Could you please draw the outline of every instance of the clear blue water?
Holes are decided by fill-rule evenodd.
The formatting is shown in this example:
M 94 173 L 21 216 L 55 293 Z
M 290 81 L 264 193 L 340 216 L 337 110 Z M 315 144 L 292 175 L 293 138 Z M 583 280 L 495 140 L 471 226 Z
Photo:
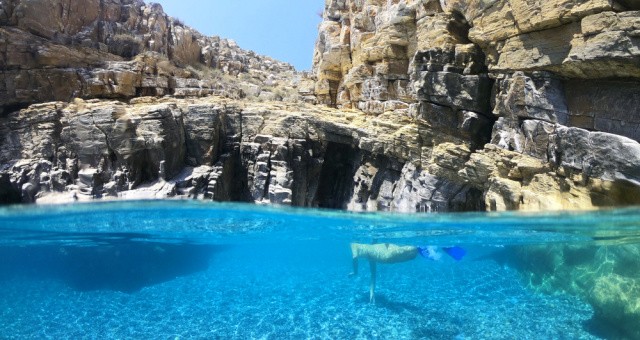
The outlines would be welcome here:
M 531 288 L 522 272 L 507 264 L 508 252 L 519 247 L 562 245 L 608 247 L 639 244 L 640 230 L 640 208 L 585 213 L 547 214 L 457 214 L 429 215 L 369 214 L 177 201 L 157 202 L 126 202 L 47 207 L 12 207 L 0 209 L 0 338 L 143 338 L 166 339 L 186 338 L 347 339 L 565 339 L 606 337 L 608 331 L 593 325 L 594 309 L 583 297 L 563 292 L 543 293 Z M 376 303 L 369 304 L 369 271 L 365 260 L 361 260 L 359 275 L 348 277 L 351 267 L 350 241 L 369 243 L 373 241 L 408 245 L 463 246 L 469 254 L 459 263 L 445 256 L 439 262 L 422 259 L 391 265 L 378 265 Z

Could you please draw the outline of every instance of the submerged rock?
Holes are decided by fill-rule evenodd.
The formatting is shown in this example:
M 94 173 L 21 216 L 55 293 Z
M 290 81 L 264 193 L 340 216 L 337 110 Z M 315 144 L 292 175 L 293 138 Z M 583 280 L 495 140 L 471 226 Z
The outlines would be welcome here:
M 640 334 L 637 321 L 640 317 L 640 267 L 638 260 L 640 253 L 640 246 L 634 245 L 591 246 L 572 245 L 514 247 L 515 256 L 510 256 L 510 262 L 527 275 L 526 279 L 531 287 L 542 292 L 551 293 L 559 290 L 580 296 L 594 307 L 594 322 L 601 323 L 600 328 L 614 329 L 617 334 L 609 335 L 614 337 L 637 338 Z M 594 237 L 605 239 L 616 235 L 603 235 Z
M 327 0 L 313 58 L 313 74 L 297 72 L 289 65 L 239 48 L 235 42 L 217 37 L 206 37 L 165 14 L 159 4 L 145 4 L 142 0 L 84 1 L 7 0 L 0 4 L 0 204 L 27 202 L 55 203 L 91 199 L 189 198 L 371 211 L 427 212 L 489 210 L 573 210 L 640 203 L 640 73 L 639 6 L 630 0 L 538 1 L 398 0 Z M 565 289 L 583 296 L 592 303 L 600 320 L 624 323 L 625 336 L 638 337 L 637 277 L 623 268 L 600 266 L 613 256 L 618 263 L 628 263 L 638 252 L 631 247 L 621 253 L 560 247 L 542 255 L 533 248 L 521 254 L 518 264 L 547 289 Z M 541 260 L 531 265 L 524 262 L 534 256 Z

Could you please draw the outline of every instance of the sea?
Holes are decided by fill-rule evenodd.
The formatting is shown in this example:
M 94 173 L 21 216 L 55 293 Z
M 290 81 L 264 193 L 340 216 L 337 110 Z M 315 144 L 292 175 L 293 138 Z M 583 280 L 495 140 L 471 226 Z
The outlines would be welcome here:
M 0 339 L 580 339 L 627 338 L 634 319 L 617 318 L 606 313 L 622 313 L 593 294 L 614 276 L 640 283 L 640 258 L 633 255 L 640 247 L 640 208 L 632 208 L 577 212 L 531 213 L 367 213 L 193 201 L 132 201 L 48 206 L 11 206 L 0 208 Z M 375 303 L 370 302 L 371 275 L 367 259 L 358 259 L 358 275 L 352 275 L 351 243 L 367 244 L 387 244 L 431 247 L 442 255 L 435 260 L 418 256 L 407 262 L 377 265 Z M 458 261 L 446 253 L 450 246 L 464 249 L 465 256 Z

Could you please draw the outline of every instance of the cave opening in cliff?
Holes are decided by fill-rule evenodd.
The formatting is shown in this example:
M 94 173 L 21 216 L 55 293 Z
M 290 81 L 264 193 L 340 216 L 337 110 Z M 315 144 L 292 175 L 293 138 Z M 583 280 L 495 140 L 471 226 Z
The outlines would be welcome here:
M 8 117 L 10 114 L 19 111 L 28 107 L 29 107 L 29 104 L 18 103 L 18 104 L 5 105 L 1 107 L 0 108 L 0 118 Z
M 329 81 L 329 99 L 330 101 L 329 106 L 335 108 L 337 107 L 338 101 L 337 97 L 338 97 L 339 88 L 340 82 L 338 81 Z
M 613 2 L 616 3 L 626 10 L 640 10 L 640 3 L 637 2 L 637 0 L 618 0 Z
M 11 183 L 8 174 L 0 175 L 0 205 L 7 204 L 17 204 L 22 202 L 21 195 L 18 189 L 14 187 Z
M 159 171 L 158 162 L 154 162 L 152 154 L 150 150 L 143 150 L 145 151 L 137 152 L 129 161 L 129 167 L 131 170 L 131 175 L 130 179 L 134 183 L 134 187 L 144 183 L 151 183 L 159 178 Z M 160 157 L 156 157 L 158 160 Z
M 356 170 L 356 163 L 359 153 L 359 149 L 351 145 L 329 142 L 326 151 L 323 166 L 321 171 L 316 199 L 314 205 L 321 208 L 340 209 L 345 209 L 348 201 L 353 191 L 353 180 Z
M 471 40 L 469 38 L 469 33 L 471 26 L 463 14 L 457 10 L 453 10 L 451 13 L 453 18 L 447 25 L 447 30 L 452 34 L 459 40 L 465 43 L 471 43 Z

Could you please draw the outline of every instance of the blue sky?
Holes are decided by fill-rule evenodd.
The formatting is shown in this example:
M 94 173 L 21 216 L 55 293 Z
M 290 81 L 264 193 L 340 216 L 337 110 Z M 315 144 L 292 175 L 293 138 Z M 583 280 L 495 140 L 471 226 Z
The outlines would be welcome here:
M 324 7 L 324 0 L 157 0 L 148 2 L 156 2 L 161 4 L 168 15 L 178 18 L 188 25 L 207 35 L 215 35 L 235 40 L 240 47 L 290 63 L 300 70 L 307 70 L 311 68 L 314 44 L 317 37 L 317 27 L 321 20 L 317 13 L 322 11 Z

